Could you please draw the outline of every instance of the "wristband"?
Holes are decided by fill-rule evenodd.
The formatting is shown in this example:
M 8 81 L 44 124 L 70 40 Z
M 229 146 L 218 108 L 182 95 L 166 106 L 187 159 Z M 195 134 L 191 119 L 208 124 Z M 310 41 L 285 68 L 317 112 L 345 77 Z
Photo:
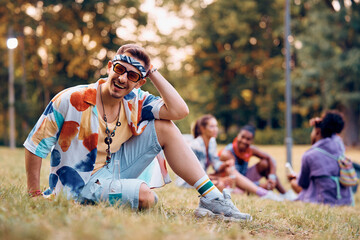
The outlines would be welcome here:
M 146 77 L 150 77 L 148 76 L 153 73 L 159 69 L 153 67 L 153 66 L 152 64 L 146 76 Z
M 268 177 L 268 179 L 275 181 L 276 181 L 277 178 L 275 174 L 269 174 Z
M 29 191 L 28 194 L 30 197 L 34 197 L 42 195 L 42 192 L 39 190 L 32 190 L 34 191 Z
M 156 70 L 157 72 L 157 68 L 153 68 L 155 69 L 152 69 L 149 71 L 149 75 L 155 72 Z

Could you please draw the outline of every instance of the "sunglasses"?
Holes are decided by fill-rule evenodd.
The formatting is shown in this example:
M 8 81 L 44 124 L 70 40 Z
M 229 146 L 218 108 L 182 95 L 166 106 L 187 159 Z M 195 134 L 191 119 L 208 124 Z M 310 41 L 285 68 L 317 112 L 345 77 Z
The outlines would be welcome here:
M 127 76 L 128 80 L 129 80 L 136 83 L 137 82 L 141 79 L 141 78 L 140 74 L 136 72 L 131 70 L 129 72 L 126 68 L 126 67 L 119 63 L 115 63 L 114 65 L 113 63 L 113 71 L 118 74 L 120 75 L 124 75 L 122 74 L 127 73 Z

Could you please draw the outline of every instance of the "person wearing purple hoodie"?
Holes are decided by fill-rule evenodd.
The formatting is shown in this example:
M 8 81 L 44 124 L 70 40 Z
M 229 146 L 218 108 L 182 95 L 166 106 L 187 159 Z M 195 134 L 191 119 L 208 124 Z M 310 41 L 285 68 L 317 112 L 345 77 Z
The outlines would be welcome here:
M 333 110 L 325 113 L 324 117 L 313 119 L 310 123 L 313 127 L 310 137 L 311 139 L 312 147 L 306 151 L 302 158 L 301 169 L 299 175 L 289 174 L 288 178 L 294 191 L 299 193 L 297 200 L 305 202 L 334 205 L 353 205 L 351 187 L 346 187 L 337 183 L 336 178 L 340 176 L 340 168 L 337 161 L 328 154 L 330 154 L 336 158 L 343 154 L 344 154 L 344 145 L 341 138 L 337 135 L 344 129 L 344 120 L 340 112 Z

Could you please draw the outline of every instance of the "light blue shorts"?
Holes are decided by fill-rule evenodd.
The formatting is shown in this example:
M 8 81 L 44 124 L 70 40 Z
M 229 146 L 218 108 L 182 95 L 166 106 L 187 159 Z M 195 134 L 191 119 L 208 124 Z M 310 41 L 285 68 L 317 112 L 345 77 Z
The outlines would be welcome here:
M 153 119 L 147 126 L 142 134 L 138 136 L 133 136 L 123 144 L 118 152 L 112 154 L 110 163 L 108 167 L 104 167 L 91 176 L 90 180 L 84 187 L 79 196 L 79 202 L 83 203 L 90 202 L 94 202 L 107 201 L 108 199 L 109 185 L 112 179 L 114 159 L 120 159 L 120 166 L 121 172 L 120 174 L 122 186 L 122 204 L 130 205 L 134 209 L 138 209 L 139 203 L 139 190 L 142 183 L 146 183 L 142 180 L 136 179 L 153 160 L 157 154 L 161 151 L 161 147 L 158 141 Z

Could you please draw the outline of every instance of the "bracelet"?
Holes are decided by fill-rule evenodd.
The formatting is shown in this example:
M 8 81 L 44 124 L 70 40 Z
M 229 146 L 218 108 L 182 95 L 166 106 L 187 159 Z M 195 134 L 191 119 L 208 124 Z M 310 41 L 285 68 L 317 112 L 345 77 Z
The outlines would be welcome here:
M 149 73 L 149 75 L 157 71 L 157 68 L 153 68 L 155 69 L 151 69 Z
M 277 178 L 275 174 L 269 174 L 268 177 L 268 179 L 275 181 L 276 181 Z
M 30 197 L 34 197 L 42 195 L 42 194 L 41 190 L 32 190 L 34 191 L 29 191 L 28 194 Z
M 149 77 L 149 75 L 157 71 L 158 69 L 157 68 L 153 68 L 153 67 L 152 65 L 146 76 L 147 77 Z

